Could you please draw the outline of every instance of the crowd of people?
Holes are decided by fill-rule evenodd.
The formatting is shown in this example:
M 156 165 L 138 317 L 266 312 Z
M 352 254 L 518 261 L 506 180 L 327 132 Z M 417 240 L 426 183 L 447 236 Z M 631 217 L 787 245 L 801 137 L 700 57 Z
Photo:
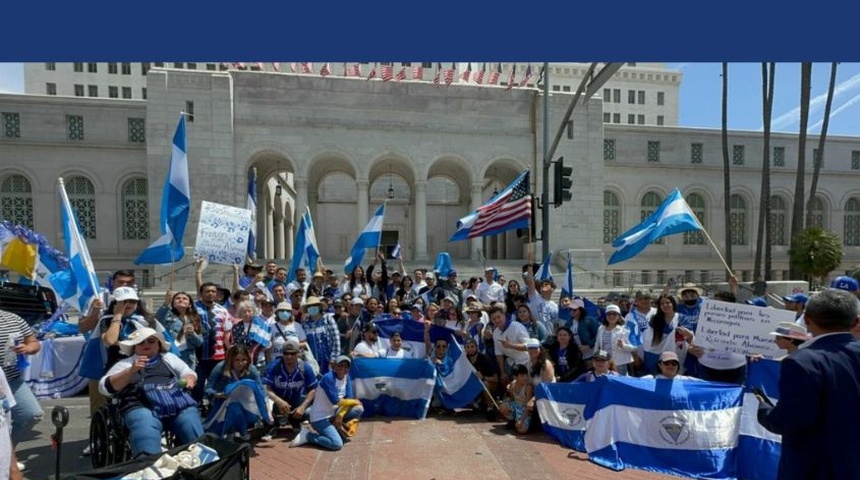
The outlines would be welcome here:
M 197 292 L 167 292 L 162 305 L 150 309 L 138 298 L 133 270 L 116 271 L 111 278 L 112 290 L 79 319 L 79 329 L 88 336 L 87 346 L 107 360 L 90 377 L 90 405 L 93 412 L 111 401 L 129 428 L 132 453 L 160 453 L 162 432 L 169 429 L 183 443 L 208 430 L 248 442 L 250 428 L 260 428 L 264 442 L 292 429 L 294 447 L 306 443 L 337 451 L 355 431 L 362 412 L 348 373 L 354 357 L 412 358 L 414 354 L 395 333 L 383 349 L 374 320 L 396 318 L 450 329 L 486 388 L 472 406 L 493 421 L 506 420 L 508 428 L 523 434 L 540 427 L 533 390 L 544 382 L 589 382 L 610 374 L 685 381 L 714 381 L 743 384 L 749 357 L 704 349 L 696 343 L 696 331 L 704 293 L 698 285 L 684 284 L 673 293 L 669 284 L 660 295 L 646 290 L 591 301 L 575 295 L 557 295 L 554 281 L 536 279 L 531 266 L 525 268 L 521 278 L 506 280 L 494 267 L 486 268 L 482 278 L 460 279 L 455 268 L 445 272 L 394 267 L 380 254 L 367 266 L 342 277 L 320 263 L 311 276 L 304 267 L 291 272 L 273 262 L 235 266 L 232 289 L 204 280 L 206 263 L 196 262 Z M 786 307 L 798 314 L 796 323 L 782 325 L 772 333 L 776 344 L 792 358 L 818 329 L 830 311 L 803 309 L 811 299 L 800 293 L 785 297 Z M 16 366 L 7 362 L 3 368 L 9 386 L 0 381 L 0 392 L 6 392 L 5 412 L 13 406 L 13 432 L 37 421 L 43 415 L 33 394 L 26 394 Z M 27 324 L 1 311 L 0 342 L 14 333 L 21 339 L 14 352 L 35 354 L 39 344 Z M 428 340 L 427 357 L 441 370 L 447 367 L 448 339 Z M 732 276 L 728 290 L 711 294 L 713 299 L 736 302 L 737 280 Z M 856 280 L 843 276 L 833 282 L 835 291 L 860 291 Z M 252 415 L 244 408 L 249 398 L 271 406 Z M 776 431 L 782 429 L 778 407 L 766 422 Z M 848 331 L 860 332 L 855 318 Z

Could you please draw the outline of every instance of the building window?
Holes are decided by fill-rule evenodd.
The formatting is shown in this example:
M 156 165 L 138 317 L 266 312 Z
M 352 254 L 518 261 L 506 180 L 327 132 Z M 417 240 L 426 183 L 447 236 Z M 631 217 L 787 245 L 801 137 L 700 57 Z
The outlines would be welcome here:
M 558 85 L 553 85 L 552 87 L 552 91 L 560 91 L 560 86 Z
M 620 234 L 620 227 L 621 209 L 618 197 L 613 193 L 609 191 L 604 191 L 604 211 L 603 244 L 611 244 Z
M 656 118 L 656 125 L 661 126 L 665 125 L 664 124 L 664 116 L 662 115 L 657 115 Z
M 663 106 L 665 103 L 665 93 L 663 92 L 657 92 L 657 105 L 659 106 Z
M 619 89 L 613 89 L 613 103 L 621 103 L 621 90 Z
M 651 284 L 651 271 L 649 270 L 642 270 L 640 273 L 640 280 L 642 284 Z
M 731 231 L 730 238 L 732 245 L 747 245 L 746 231 L 747 219 L 747 210 L 746 203 L 740 195 L 734 194 L 730 196 L 730 224 L 729 226 Z
M 88 96 L 91 97 L 98 97 L 98 86 L 96 85 L 88 85 Z
M 141 75 L 146 76 L 151 68 L 151 63 L 145 62 L 146 63 L 141 63 Z
M 603 146 L 604 146 L 603 151 L 604 160 L 616 160 L 616 139 L 604 139 Z
M 645 100 L 646 96 L 646 92 L 644 91 L 639 91 L 637 92 L 638 96 L 637 98 L 638 100 L 638 104 L 643 105 L 647 102 Z
M 87 63 L 87 71 L 90 73 L 97 73 L 97 63 Z
M 619 113 L 614 113 L 613 116 L 613 123 L 620 124 L 621 122 L 621 114 Z
M 67 124 L 67 132 L 69 140 L 76 140 L 80 141 L 84 140 L 84 121 L 83 116 L 68 115 L 66 116 Z
M 128 134 L 129 142 L 134 143 L 145 143 L 146 139 L 145 134 L 145 118 L 128 118 Z
M 660 141 L 647 141 L 647 162 L 660 162 Z
M 825 229 L 825 204 L 823 200 L 820 196 L 815 196 L 812 201 L 812 215 L 810 223 L 807 227 L 815 227 Z
M 422 62 L 421 64 L 422 68 L 432 68 L 433 66 L 432 62 Z
M 854 170 L 860 170 L 860 151 L 852 151 L 851 154 L 851 169 Z
M 3 137 L 8 138 L 20 138 L 20 113 L 14 113 L 2 112 L 3 122 Z
M 81 176 L 75 176 L 68 179 L 65 183 L 70 205 L 77 216 L 78 223 L 82 234 L 87 239 L 96 239 L 96 220 L 97 222 L 96 209 L 95 192 L 93 184 L 88 178 Z
M 162 68 L 164 67 L 164 63 L 162 62 L 156 62 L 155 61 L 154 66 L 158 68 Z
M 637 124 L 642 125 L 646 124 L 645 123 L 645 115 L 643 114 L 638 114 L 637 117 Z
M 131 99 L 132 97 L 132 92 L 131 87 L 124 87 L 126 86 L 122 87 L 122 98 L 125 99 Z
M 118 92 L 118 87 L 116 86 L 109 86 L 108 88 L 109 98 L 117 98 L 119 97 Z
M 123 185 L 121 202 L 122 206 L 122 238 L 125 240 L 149 240 L 148 183 L 146 178 L 135 178 L 129 180 Z
M 196 70 L 197 68 L 197 63 L 188 62 L 187 64 L 186 62 L 186 68 L 190 70 Z
M 820 149 L 817 148 L 813 149 L 813 168 L 823 168 L 823 163 L 821 158 L 821 154 Z
M 732 161 L 733 165 L 744 165 L 744 145 L 733 145 Z
M 603 96 L 604 102 L 609 103 L 611 103 L 611 89 L 605 88 L 603 90 Z
M 782 197 L 776 196 L 771 196 L 770 201 L 770 225 L 771 233 L 770 237 L 773 245 L 783 246 L 787 244 L 786 240 L 787 222 L 786 203 Z
M 121 64 L 122 74 L 125 75 L 131 75 L 131 63 L 123 63 Z
M 773 147 L 773 166 L 778 167 L 785 167 L 785 147 Z
M 84 71 L 84 64 L 81 62 L 76 62 L 74 63 L 73 64 L 73 71 L 75 72 L 79 72 L 79 73 Z
M 56 63 L 52 62 L 46 62 L 45 65 L 45 69 L 48 71 L 56 71 Z
M 692 143 L 690 151 L 690 164 L 703 164 L 703 143 Z
M 571 87 L 567 85 L 563 85 L 565 86 L 562 86 L 562 91 L 565 92 L 571 92 Z
M 607 112 L 604 112 L 603 117 L 604 124 L 605 123 L 610 123 L 611 121 L 611 113 Z
M 206 70 L 209 71 L 216 71 L 217 69 L 217 65 L 213 63 L 207 63 L 206 66 Z
M 34 229 L 33 214 L 33 202 L 31 185 L 27 178 L 21 175 L 10 175 L 4 179 L 0 185 L 0 217 L 15 225 L 19 225 L 30 229 Z
M 631 124 L 635 124 L 635 114 L 628 114 L 628 119 L 627 123 L 633 125 Z
M 652 191 L 644 195 L 640 204 L 641 207 L 640 212 L 640 220 L 644 220 L 654 213 L 658 207 L 662 204 L 663 200 L 662 195 Z M 664 239 L 661 238 L 653 243 L 660 244 L 665 244 Z
M 46 94 L 49 95 L 57 95 L 57 90 L 56 83 L 46 83 Z
M 173 68 L 180 69 L 184 68 L 183 67 L 183 63 L 181 62 L 174 62 L 173 64 Z
M 636 91 L 634 90 L 628 90 L 628 104 L 635 104 L 636 102 Z
M 698 219 L 700 224 L 704 226 L 705 224 L 706 204 L 703 196 L 696 193 L 692 193 L 686 196 L 686 200 L 691 209 Z M 686 245 L 705 245 L 705 238 L 701 231 L 689 231 L 684 233 L 683 243 Z
M 141 90 L 141 98 L 144 100 L 148 99 L 147 98 L 147 89 L 146 87 L 142 87 Z
M 186 101 L 186 105 L 185 112 L 187 115 L 187 122 L 190 122 L 188 123 L 194 122 L 194 102 L 192 101 Z
M 849 246 L 860 246 L 860 199 L 853 197 L 846 202 L 844 217 L 844 245 Z
M 118 64 L 114 62 L 115 63 L 108 63 L 108 73 L 111 74 L 118 74 Z
M 80 84 L 75 84 L 74 87 L 74 95 L 78 97 L 83 97 L 84 95 L 84 85 Z

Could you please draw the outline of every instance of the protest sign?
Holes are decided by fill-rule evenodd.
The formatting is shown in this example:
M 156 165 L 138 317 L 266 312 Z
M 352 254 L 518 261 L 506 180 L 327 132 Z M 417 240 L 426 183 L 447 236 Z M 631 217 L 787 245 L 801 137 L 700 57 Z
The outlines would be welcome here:
M 779 348 L 773 343 L 773 336 L 769 333 L 775 330 L 780 322 L 794 322 L 795 316 L 793 311 L 735 303 L 730 303 L 712 300 L 704 300 L 701 310 L 694 343 L 703 348 L 745 355 L 760 354 L 767 358 L 779 357 L 787 353 Z
M 195 257 L 204 258 L 210 262 L 225 264 L 244 264 L 251 221 L 251 210 L 203 201 L 198 226 L 195 249 Z

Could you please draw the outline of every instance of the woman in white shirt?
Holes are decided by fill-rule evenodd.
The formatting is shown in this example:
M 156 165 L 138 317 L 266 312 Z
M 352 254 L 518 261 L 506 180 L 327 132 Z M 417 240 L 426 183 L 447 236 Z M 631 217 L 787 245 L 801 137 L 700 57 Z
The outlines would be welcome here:
M 596 348 L 609 351 L 615 363 L 617 372 L 621 375 L 627 376 L 629 366 L 633 361 L 632 352 L 637 348 L 630 343 L 629 336 L 630 333 L 624 322 L 620 309 L 617 305 L 611 304 L 606 307 L 605 313 L 606 317 L 605 323 L 598 328 L 596 339 Z
M 664 295 L 659 298 L 657 311 L 649 321 L 649 328 L 642 334 L 642 346 L 644 350 L 644 365 L 647 373 L 654 375 L 659 373 L 658 362 L 662 352 L 676 352 L 676 331 L 678 323 L 678 315 L 676 311 L 676 301 L 673 296 Z

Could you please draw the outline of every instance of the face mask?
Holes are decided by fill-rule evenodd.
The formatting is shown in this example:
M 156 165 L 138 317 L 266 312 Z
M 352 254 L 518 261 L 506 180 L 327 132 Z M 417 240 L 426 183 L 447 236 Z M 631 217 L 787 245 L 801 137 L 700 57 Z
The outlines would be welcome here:
M 697 304 L 698 300 L 699 299 L 687 299 L 689 300 L 684 300 L 684 304 L 688 306 L 694 306 Z
M 309 315 L 314 316 L 318 315 L 320 312 L 320 308 L 317 306 L 312 306 L 307 309 Z
M 291 312 L 285 311 L 279 311 L 277 314 L 279 320 L 284 321 L 288 321 L 291 316 Z

